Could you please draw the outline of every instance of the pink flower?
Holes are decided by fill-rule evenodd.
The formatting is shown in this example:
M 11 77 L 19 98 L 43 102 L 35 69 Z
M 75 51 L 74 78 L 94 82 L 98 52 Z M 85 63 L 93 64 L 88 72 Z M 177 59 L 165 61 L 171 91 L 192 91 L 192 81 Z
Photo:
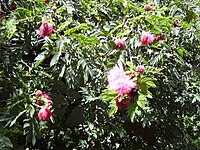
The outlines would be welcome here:
M 143 67 L 145 66 L 140 65 L 136 67 L 136 71 L 141 74 L 144 73 L 145 68 Z
M 37 90 L 35 93 L 36 96 L 41 96 L 42 95 L 42 91 L 41 90 Z
M 165 38 L 160 34 L 159 33 L 156 37 L 156 41 L 163 40 Z
M 49 100 L 51 99 L 49 95 L 45 93 L 40 96 Z
M 149 5 L 145 5 L 144 8 L 145 11 L 149 11 L 152 10 L 152 6 L 148 4 Z
M 117 92 L 120 96 L 124 96 L 124 95 L 129 93 L 133 90 L 136 91 L 137 87 L 137 85 L 133 80 L 132 81 L 128 75 L 126 75 L 122 67 L 117 67 L 117 66 L 110 70 L 108 77 L 109 87 L 109 88 Z
M 124 96 L 124 94 L 128 94 L 129 93 L 133 90 L 136 91 L 137 87 L 137 84 L 131 80 L 130 79 L 128 76 L 124 78 L 120 78 L 113 82 L 109 84 L 109 88 L 117 92 L 120 96 Z
M 53 30 L 53 26 L 49 23 L 47 22 L 43 22 L 39 29 L 39 34 L 41 37 L 50 36 L 51 35 Z
M 154 39 L 153 35 L 149 32 L 142 31 L 142 34 L 140 40 L 141 45 L 143 45 L 147 46 L 154 41 Z
M 52 113 L 49 109 L 48 107 L 44 107 L 40 109 L 38 113 L 38 116 L 39 120 L 44 121 L 48 121 L 52 115 Z
M 111 69 L 107 77 L 109 83 L 113 82 L 118 79 L 120 78 L 124 78 L 126 75 L 122 66 L 118 67 L 119 66 L 115 66 L 115 67 Z
M 117 39 L 113 42 L 115 42 L 116 47 L 122 50 L 126 48 L 124 47 L 126 47 L 124 42 L 120 39 Z

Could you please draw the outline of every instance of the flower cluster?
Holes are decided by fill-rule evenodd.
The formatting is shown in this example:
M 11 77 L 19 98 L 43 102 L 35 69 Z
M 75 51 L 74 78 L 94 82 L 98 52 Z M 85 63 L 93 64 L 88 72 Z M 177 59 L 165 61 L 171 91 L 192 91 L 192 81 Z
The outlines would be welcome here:
M 119 66 L 116 66 L 112 69 L 111 69 L 107 77 L 109 85 L 108 84 L 108 88 L 113 90 L 117 92 L 119 94 L 120 98 L 117 98 L 116 100 L 116 104 L 120 110 L 126 107 L 128 103 L 131 99 L 131 92 L 135 92 L 137 89 L 137 85 L 135 81 L 133 80 L 127 75 L 126 74 L 122 66 L 118 67 Z
M 41 109 L 39 110 L 38 115 L 39 120 L 44 121 L 48 121 L 52 115 L 52 113 L 50 109 L 52 107 L 53 103 L 51 100 L 50 96 L 46 93 L 44 93 L 40 90 L 36 90 L 34 94 L 36 99 L 35 98 L 34 105 Z
M 140 39 L 140 45 L 148 46 L 148 45 L 154 41 L 154 35 L 149 32 L 143 31 L 142 32 Z M 127 47 L 126 46 L 125 42 L 120 39 L 117 39 L 114 41 L 117 48 L 123 50 Z M 159 41 L 164 39 L 164 37 L 160 34 L 158 34 L 155 38 L 156 41 Z

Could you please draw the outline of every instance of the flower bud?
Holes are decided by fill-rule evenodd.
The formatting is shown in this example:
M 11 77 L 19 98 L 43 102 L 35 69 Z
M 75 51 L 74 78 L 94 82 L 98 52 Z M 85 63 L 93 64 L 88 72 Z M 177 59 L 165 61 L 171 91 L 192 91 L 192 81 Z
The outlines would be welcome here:
M 144 10 L 147 11 L 148 11 L 152 10 L 152 6 L 148 4 L 144 6 Z
M 10 6 L 10 10 L 15 10 L 17 5 L 16 2 L 12 2 Z
M 116 47 L 122 50 L 125 49 L 126 46 L 124 42 L 120 39 L 117 39 L 113 42 L 115 42 Z
M 144 66 L 140 65 L 136 67 L 136 71 L 141 74 L 144 73 L 145 69 Z
M 49 0 L 44 0 L 45 3 L 49 3 L 51 1 Z
M 163 40 L 165 38 L 160 34 L 158 34 L 155 39 L 157 40 L 155 41 Z

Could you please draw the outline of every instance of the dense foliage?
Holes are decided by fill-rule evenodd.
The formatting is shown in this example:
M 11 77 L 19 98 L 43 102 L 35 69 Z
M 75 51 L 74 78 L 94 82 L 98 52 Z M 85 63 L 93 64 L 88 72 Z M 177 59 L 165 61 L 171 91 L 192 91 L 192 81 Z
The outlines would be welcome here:
M 2 0 L 0 4 L 0 98 L 0 149 L 126 149 L 200 149 L 200 93 L 200 3 L 196 0 L 163 0 L 134 0 L 93 0 L 15 0 Z M 109 89 L 107 78 L 110 70 L 116 65 L 125 68 L 126 74 L 130 74 L 137 81 L 138 89 L 126 108 L 118 110 L 116 102 L 116 92 Z M 145 72 L 138 70 L 136 66 L 142 66 Z

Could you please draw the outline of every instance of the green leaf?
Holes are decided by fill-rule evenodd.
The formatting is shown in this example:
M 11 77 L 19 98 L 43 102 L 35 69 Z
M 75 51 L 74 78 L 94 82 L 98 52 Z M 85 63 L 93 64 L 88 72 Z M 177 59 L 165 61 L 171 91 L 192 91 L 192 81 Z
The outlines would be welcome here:
M 0 143 L 3 143 L 5 146 L 2 146 L 5 148 L 6 145 L 6 147 L 10 147 L 13 148 L 13 145 L 10 139 L 7 137 L 3 135 L 0 135 Z
M 145 95 L 149 94 L 148 93 L 148 88 L 146 83 L 138 83 L 139 89 L 139 93 L 141 93 Z
M 149 77 L 143 77 L 139 79 L 138 82 L 141 83 L 146 83 L 148 81 L 152 81 L 153 79 Z
M 136 103 L 132 101 L 132 103 L 131 101 L 128 105 L 128 115 L 130 116 L 131 122 L 134 122 L 135 115 L 138 113 L 138 107 Z M 135 99 L 134 100 L 135 102 Z
M 35 68 L 41 64 L 47 56 L 48 54 L 49 56 L 49 52 L 50 51 L 46 50 L 44 51 L 39 54 L 38 55 L 34 60 L 36 61 L 34 68 Z
M 30 127 L 30 123 L 25 123 L 23 126 L 24 129 L 28 127 Z
M 134 64 L 128 61 L 126 63 L 129 67 L 131 70 L 135 70 L 135 65 L 132 65 Z
M 33 118 L 35 112 L 35 108 L 31 105 L 30 104 L 29 114 L 30 112 L 30 117 Z
M 12 37 L 17 30 L 16 25 L 17 24 L 16 20 L 12 19 L 8 20 L 6 23 L 6 27 L 8 34 L 7 38 L 8 36 L 8 40 L 9 39 Z
M 110 108 L 108 113 L 109 115 L 109 117 L 111 117 L 117 112 L 118 108 L 116 104 L 116 101 L 114 100 L 112 100 L 109 105 L 109 109 Z
M 27 111 L 25 110 L 21 112 L 20 112 L 10 124 L 10 127 L 14 125 L 19 117 L 25 113 Z
M 146 84 L 153 88 L 157 87 L 156 86 L 153 81 L 147 81 Z
M 142 94 L 139 94 L 137 102 L 137 105 L 143 109 L 144 110 L 145 110 L 145 106 L 147 103 L 146 96 Z
M 116 99 L 116 98 L 118 94 L 118 93 L 113 90 L 107 89 L 106 90 L 105 89 L 101 95 L 100 94 L 100 99 L 104 100 L 108 102 L 114 100 L 112 99 Z
M 62 53 L 63 48 L 64 50 L 65 43 L 69 43 L 70 41 L 68 38 L 64 37 L 65 38 L 61 38 L 57 43 L 58 50 L 51 60 L 50 65 L 50 67 L 56 64 L 58 61 Z
M 77 31 L 82 30 L 87 30 L 89 27 L 89 25 L 85 23 L 81 23 L 83 24 L 80 24 L 77 26 L 65 31 L 65 33 L 64 31 L 65 35 L 69 35 Z

